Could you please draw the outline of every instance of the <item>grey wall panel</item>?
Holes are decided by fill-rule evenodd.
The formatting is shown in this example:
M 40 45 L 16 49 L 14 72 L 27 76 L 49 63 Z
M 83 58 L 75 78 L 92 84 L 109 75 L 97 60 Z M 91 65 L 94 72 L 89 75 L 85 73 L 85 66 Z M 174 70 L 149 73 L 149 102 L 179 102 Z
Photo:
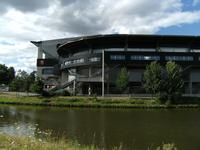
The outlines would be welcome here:
M 144 70 L 140 69 L 132 69 L 130 70 L 129 71 L 129 81 L 134 82 L 141 82 L 142 80 L 142 78 Z
M 111 71 L 110 72 L 110 77 L 109 78 L 110 82 L 116 82 L 117 79 L 120 71 L 120 68 L 116 68 Z
M 192 71 L 191 74 L 191 82 L 200 82 L 200 71 Z

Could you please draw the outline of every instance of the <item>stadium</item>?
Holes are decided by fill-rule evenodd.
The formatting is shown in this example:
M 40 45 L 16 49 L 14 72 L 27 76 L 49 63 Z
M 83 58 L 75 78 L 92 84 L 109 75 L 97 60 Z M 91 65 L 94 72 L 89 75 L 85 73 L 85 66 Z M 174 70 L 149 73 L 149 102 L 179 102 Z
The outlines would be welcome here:
M 113 34 L 109 35 L 101 35 L 87 36 L 41 41 L 31 41 L 34 45 L 38 47 L 37 70 L 38 76 L 42 78 L 45 83 L 44 87 L 46 90 L 59 89 L 64 89 L 75 95 L 94 95 L 119 94 L 119 91 L 116 86 L 116 81 L 120 71 L 123 67 L 127 68 L 128 76 L 128 87 L 125 93 L 128 94 L 137 94 L 146 93 L 142 85 L 142 80 L 146 65 L 153 61 L 157 61 L 164 65 L 168 61 L 173 61 L 182 66 L 184 82 L 184 94 L 200 94 L 200 36 L 160 35 Z

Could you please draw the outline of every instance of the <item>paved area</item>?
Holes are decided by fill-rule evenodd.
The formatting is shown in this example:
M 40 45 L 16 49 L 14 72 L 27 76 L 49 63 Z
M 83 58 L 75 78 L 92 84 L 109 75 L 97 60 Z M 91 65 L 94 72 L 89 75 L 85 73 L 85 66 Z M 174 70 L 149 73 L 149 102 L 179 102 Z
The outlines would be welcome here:
M 35 93 L 21 92 L 0 92 L 1 93 L 10 95 L 19 96 L 39 96 L 40 94 Z

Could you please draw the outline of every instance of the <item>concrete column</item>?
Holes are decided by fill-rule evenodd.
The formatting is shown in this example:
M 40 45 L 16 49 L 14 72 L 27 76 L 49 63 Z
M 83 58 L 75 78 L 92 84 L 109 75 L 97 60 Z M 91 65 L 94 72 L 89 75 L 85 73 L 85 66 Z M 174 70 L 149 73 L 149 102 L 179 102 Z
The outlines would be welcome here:
M 104 61 L 104 50 L 102 50 L 102 97 L 104 97 L 104 81 L 105 83 L 104 78 L 104 74 L 105 76 L 104 71 L 104 64 L 105 66 Z
M 189 80 L 189 93 L 191 96 L 192 92 L 192 80 L 191 73 L 190 71 Z
M 109 66 L 107 66 L 108 73 L 107 74 L 107 81 L 106 79 L 107 85 L 107 92 L 105 93 L 109 94 Z
M 88 75 L 90 79 L 92 75 L 92 69 L 89 65 L 88 71 Z M 91 96 L 91 91 L 92 91 L 91 87 L 91 83 L 89 83 L 88 90 L 88 95 Z M 89 54 L 92 54 L 93 53 L 93 49 L 91 47 L 89 50 Z M 89 46 L 90 48 L 90 45 Z
M 89 83 L 88 90 L 88 94 L 90 97 L 91 93 L 91 89 L 92 91 L 91 87 L 91 83 Z M 92 74 L 92 68 L 90 66 L 88 70 L 89 71 L 88 75 L 89 73 L 89 78 L 91 78 Z
M 38 59 L 42 59 L 43 52 L 42 45 L 41 43 L 38 47 Z
M 73 84 L 73 94 L 75 97 L 76 93 L 76 81 L 74 79 Z

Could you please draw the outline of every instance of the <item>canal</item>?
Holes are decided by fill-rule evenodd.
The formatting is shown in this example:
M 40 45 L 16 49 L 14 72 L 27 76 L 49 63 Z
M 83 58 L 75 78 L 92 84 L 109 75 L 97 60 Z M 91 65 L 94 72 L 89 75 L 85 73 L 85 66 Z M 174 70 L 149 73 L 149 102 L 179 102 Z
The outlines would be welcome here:
M 75 140 L 81 144 L 87 145 L 92 144 L 109 149 L 115 146 L 122 144 L 125 149 L 141 149 L 154 148 L 165 143 L 175 143 L 178 149 L 185 150 L 191 149 L 194 150 L 200 150 L 200 110 L 196 109 L 110 109 L 68 108 L 44 107 L 16 106 L 0 105 L 0 133 L 4 133 L 14 135 L 19 135 L 30 136 L 38 138 L 43 138 L 46 132 L 48 131 L 52 132 L 51 136 L 56 137 L 66 137 Z

